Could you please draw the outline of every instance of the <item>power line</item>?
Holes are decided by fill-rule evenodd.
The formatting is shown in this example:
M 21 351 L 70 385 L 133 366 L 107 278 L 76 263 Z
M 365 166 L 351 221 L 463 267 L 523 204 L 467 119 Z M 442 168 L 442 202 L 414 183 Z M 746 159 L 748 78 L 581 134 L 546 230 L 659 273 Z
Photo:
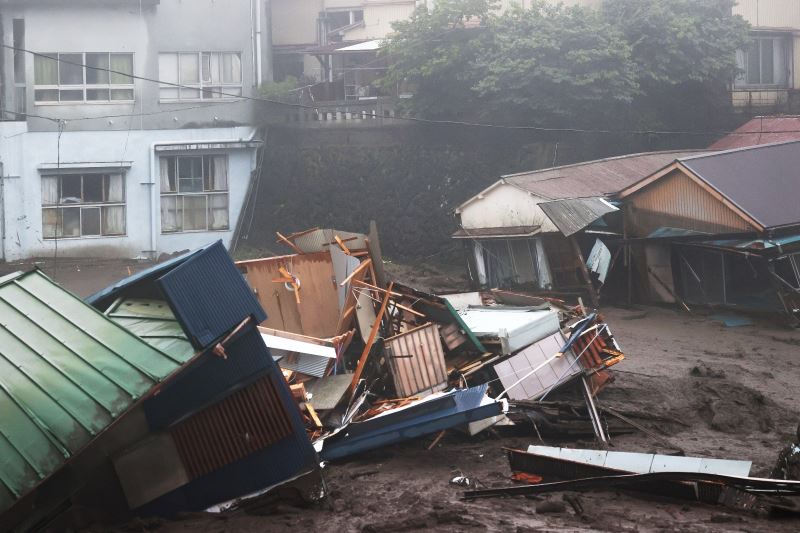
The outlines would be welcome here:
M 696 136 L 723 135 L 746 135 L 753 132 L 724 131 L 720 130 L 647 130 L 625 129 L 600 129 L 569 127 L 549 127 L 529 125 L 511 125 L 440 119 L 429 119 L 404 115 L 395 115 L 390 119 L 407 121 L 425 124 L 522 131 L 532 131 L 544 133 L 568 133 L 630 135 L 692 135 Z M 198 90 L 198 87 L 180 84 L 132 74 L 111 69 L 93 66 L 52 57 L 26 49 L 0 43 L 1 47 L 68 64 L 116 74 L 143 81 L 173 87 Z M 211 89 L 202 89 L 206 93 L 217 94 L 235 99 L 267 103 L 295 108 L 317 110 L 320 106 L 279 101 L 267 98 L 233 94 Z M 91 120 L 101 118 L 125 117 L 139 114 L 77 117 L 68 120 Z M 222 105 L 235 102 L 216 102 L 180 109 L 185 110 L 209 107 L 213 105 Z M 57 122 L 61 120 L 51 117 L 7 111 L 22 116 L 31 116 Z M 376 113 L 366 113 L 362 115 L 374 118 L 386 118 Z M 800 130 L 782 130 L 773 133 L 800 133 Z M 152 115 L 168 112 L 175 112 L 180 110 L 149 112 Z

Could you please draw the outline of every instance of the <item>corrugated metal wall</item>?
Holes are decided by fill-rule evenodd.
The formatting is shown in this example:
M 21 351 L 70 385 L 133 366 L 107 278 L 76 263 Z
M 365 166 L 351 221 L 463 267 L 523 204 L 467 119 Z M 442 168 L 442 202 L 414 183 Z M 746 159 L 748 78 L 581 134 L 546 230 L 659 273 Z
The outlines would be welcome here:
M 432 323 L 386 340 L 386 347 L 389 357 L 390 365 L 398 397 L 405 397 L 412 396 L 420 392 L 434 392 L 446 388 L 447 374 L 443 351 L 437 325 Z
M 672 227 L 711 233 L 743 231 L 754 230 L 741 217 L 680 171 L 676 170 L 668 176 L 658 180 L 630 197 L 627 214 L 632 236 L 646 236 L 659 227 Z
M 191 479 L 199 477 L 245 457 L 292 434 L 291 422 L 285 408 L 280 399 L 271 378 L 267 375 L 216 404 L 180 423 L 171 430 L 181 459 Z
M 158 394 L 145 401 L 145 410 L 149 426 L 154 429 L 166 428 L 177 420 L 226 395 L 232 388 L 252 380 L 257 376 L 267 371 L 275 373 L 279 372 L 255 325 L 251 325 L 226 347 L 227 359 L 223 359 L 209 352 L 202 355 L 197 361 L 187 368 L 174 380 L 163 387 Z
M 258 324 L 266 319 L 266 314 L 248 285 L 220 241 L 194 256 L 159 279 L 157 283 L 164 292 L 176 316 L 183 326 L 192 343 L 197 349 L 204 348 L 240 323 L 246 316 L 253 316 Z

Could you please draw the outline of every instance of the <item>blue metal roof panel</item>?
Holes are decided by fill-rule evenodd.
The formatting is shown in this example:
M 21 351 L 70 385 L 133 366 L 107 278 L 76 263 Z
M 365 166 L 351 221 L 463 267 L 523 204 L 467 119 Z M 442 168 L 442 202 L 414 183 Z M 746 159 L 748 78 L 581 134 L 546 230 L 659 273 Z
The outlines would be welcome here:
M 241 273 L 230 258 L 221 241 L 217 242 L 191 257 L 159 278 L 157 283 L 164 293 L 176 317 L 180 321 L 192 344 L 199 349 L 206 347 L 236 326 L 248 316 L 253 316 L 257 324 L 266 320 L 266 314 Z
M 84 300 L 92 306 L 104 308 L 115 300 L 123 290 L 143 281 L 149 279 L 154 279 L 160 276 L 189 259 L 189 258 L 214 245 L 215 243 L 210 244 L 157 264 L 150 267 L 117 282 L 86 298 Z
M 488 386 L 483 384 L 467 389 L 454 391 L 435 399 L 421 402 L 413 406 L 384 414 L 361 422 L 352 423 L 342 432 L 326 440 L 320 455 L 323 460 L 338 459 L 379 447 L 399 442 L 498 415 L 502 412 L 502 403 L 494 402 L 482 405 Z

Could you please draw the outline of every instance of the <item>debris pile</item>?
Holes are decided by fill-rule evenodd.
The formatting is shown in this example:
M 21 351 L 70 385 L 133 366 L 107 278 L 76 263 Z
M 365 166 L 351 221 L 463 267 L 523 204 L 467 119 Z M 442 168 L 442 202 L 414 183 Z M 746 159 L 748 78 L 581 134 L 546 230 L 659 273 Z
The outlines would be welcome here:
M 0 278 L 3 320 L 0 326 L 0 410 L 3 414 L 0 471 L 0 530 L 81 528 L 95 521 L 121 520 L 133 515 L 170 515 L 194 510 L 260 512 L 274 501 L 276 487 L 289 488 L 304 501 L 318 501 L 326 496 L 322 465 L 424 435 L 435 435 L 429 450 L 451 429 L 470 436 L 503 431 L 562 439 L 594 437 L 600 451 L 531 446 L 527 451 L 508 450 L 513 480 L 525 484 L 467 491 L 464 498 L 615 487 L 727 505 L 738 509 L 798 511 L 797 443 L 779 457 L 775 479 L 750 478 L 750 462 L 605 451 L 613 434 L 641 430 L 662 443 L 670 443 L 610 407 L 599 405 L 598 394 L 615 380 L 611 368 L 626 358 L 601 313 L 582 304 L 504 290 L 435 295 L 386 279 L 375 227 L 368 235 L 320 228 L 278 237 L 293 253 L 234 263 L 219 241 L 131 276 L 82 301 L 36 271 Z M 461 474 L 450 483 L 475 489 L 471 479 Z
M 564 388 L 577 389 L 583 395 L 590 424 L 600 442 L 608 442 L 607 431 L 593 399 L 613 379 L 607 369 L 625 358 L 606 323 L 598 313 L 563 301 L 504 291 L 433 295 L 399 283 L 389 282 L 384 277 L 377 232 L 367 235 L 330 229 L 313 229 L 288 235 L 278 234 L 278 242 L 287 245 L 294 254 L 242 261 L 237 264 L 269 317 L 258 329 L 288 382 L 299 405 L 310 438 L 323 460 L 337 459 L 402 440 L 458 427 L 472 435 L 496 424 L 514 425 L 508 417 L 508 401 L 543 401 Z

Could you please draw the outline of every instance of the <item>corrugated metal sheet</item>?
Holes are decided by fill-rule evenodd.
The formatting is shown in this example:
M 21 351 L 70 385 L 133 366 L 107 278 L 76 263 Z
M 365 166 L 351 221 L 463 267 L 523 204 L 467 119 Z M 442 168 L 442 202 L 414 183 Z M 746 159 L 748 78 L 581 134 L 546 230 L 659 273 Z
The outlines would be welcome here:
M 144 405 L 146 416 L 150 427 L 156 429 L 166 428 L 178 420 L 226 396 L 233 389 L 246 383 L 267 372 L 279 372 L 255 325 L 247 327 L 225 347 L 228 359 L 223 359 L 211 353 L 210 349 L 172 380 L 161 388 L 158 395 L 147 399 Z
M 331 246 L 339 247 L 334 238 L 336 236 L 343 240 L 348 249 L 366 249 L 365 235 L 363 234 L 337 230 L 333 229 L 317 229 L 296 237 L 290 237 L 294 244 L 305 253 L 327 252 Z
M 0 281 L 0 431 L 0 512 L 6 510 L 38 483 L 58 470 L 64 463 L 163 379 L 178 369 L 185 360 L 172 357 L 155 349 L 125 330 L 37 271 L 7 276 Z
M 630 204 L 633 208 L 630 212 L 631 229 L 634 235 L 648 235 L 661 227 L 670 227 L 704 233 L 713 233 L 754 230 L 740 216 L 722 203 L 680 170 L 675 170 L 629 197 Z
M 421 393 L 429 393 L 443 390 L 447 383 L 447 373 L 445 360 L 437 324 L 430 323 L 405 333 L 400 334 L 385 340 L 385 347 L 388 355 L 396 392 L 399 397 L 409 397 Z
M 680 159 L 682 164 L 765 227 L 768 228 L 800 224 L 800 203 L 796 200 L 800 188 L 800 140 L 781 143 L 743 148 L 707 155 Z
M 118 301 L 106 311 L 106 315 L 118 324 L 161 351 L 177 357 L 182 360 L 186 360 L 194 355 L 195 351 L 167 303 L 161 300 L 141 299 L 132 298 Z
M 565 236 L 570 236 L 580 231 L 605 215 L 619 210 L 599 196 L 590 198 L 582 198 L 566 199 L 540 203 L 539 206 L 548 217 Z
M 85 301 L 98 309 L 105 310 L 126 290 L 140 283 L 150 280 L 154 280 L 175 267 L 181 264 L 193 256 L 214 245 L 214 242 L 205 246 L 168 260 L 157 264 L 121 280 L 86 298 Z
M 279 359 L 279 366 L 283 369 L 294 371 L 310 376 L 321 378 L 326 374 L 328 368 L 332 363 L 332 359 L 307 354 L 295 353 Z
M 190 478 L 194 479 L 245 457 L 292 434 L 290 419 L 272 381 L 272 377 L 267 375 L 212 406 L 180 423 L 171 430 L 178 452 Z
M 225 249 L 221 241 L 217 242 L 189 258 L 184 262 L 171 270 L 157 280 L 177 318 L 181 323 L 190 340 L 195 348 L 204 348 L 222 336 L 237 325 L 248 316 L 253 316 L 257 324 L 264 321 L 267 316 L 248 285 Z
M 710 146 L 709 150 L 724 150 L 787 141 L 800 140 L 800 116 L 767 117 L 755 117 L 738 128 L 732 133 L 725 136 Z
M 560 351 L 566 340 L 560 331 L 527 347 L 512 357 L 494 365 L 494 369 L 510 399 L 515 400 L 536 400 L 548 391 L 580 374 L 583 370 L 582 366 L 575 363 L 576 357 L 570 349 L 561 357 L 546 362 Z
M 502 412 L 502 404 L 486 397 L 487 385 L 483 384 L 472 388 L 433 395 L 410 406 L 390 411 L 362 422 L 350 423 L 346 430 L 325 440 L 320 457 L 326 461 L 345 457 L 379 447 L 384 446 L 495 416 Z
M 594 196 L 608 196 L 629 186 L 680 158 L 701 152 L 692 150 L 653 152 L 626 155 L 536 171 L 503 176 L 506 182 L 545 198 L 554 199 L 574 198 Z

